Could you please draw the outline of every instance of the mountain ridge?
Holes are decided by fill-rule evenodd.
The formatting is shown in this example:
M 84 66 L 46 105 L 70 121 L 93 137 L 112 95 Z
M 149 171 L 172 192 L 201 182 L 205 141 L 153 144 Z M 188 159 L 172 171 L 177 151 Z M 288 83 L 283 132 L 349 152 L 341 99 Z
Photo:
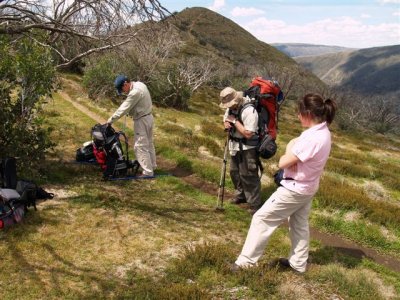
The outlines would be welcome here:
M 270 45 L 274 47 L 280 51 L 293 58 L 301 57 L 305 57 L 325 54 L 332 53 L 347 51 L 353 51 L 358 49 L 339 46 L 329 45 L 323 45 L 303 43 L 271 43 Z
M 308 57 L 300 57 L 296 58 L 297 62 L 307 69 L 311 71 L 327 84 L 335 87 L 342 86 L 363 94 L 381 94 L 395 97 L 400 95 L 400 45 L 393 45 L 395 46 L 376 47 L 351 51 Z

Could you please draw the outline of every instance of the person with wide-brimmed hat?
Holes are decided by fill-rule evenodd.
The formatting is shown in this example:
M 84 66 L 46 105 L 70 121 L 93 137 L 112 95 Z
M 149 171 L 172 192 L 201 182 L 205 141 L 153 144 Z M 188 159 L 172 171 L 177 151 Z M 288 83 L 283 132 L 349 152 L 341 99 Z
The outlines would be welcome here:
M 141 175 L 138 176 L 149 177 L 154 176 L 154 171 L 156 167 L 156 158 L 153 140 L 153 125 L 154 121 L 152 113 L 152 100 L 150 94 L 146 85 L 139 81 L 130 81 L 126 75 L 118 75 L 115 80 L 114 85 L 119 95 L 123 94 L 128 95 L 126 99 L 108 120 L 107 123 L 111 124 L 123 116 L 127 114 L 132 116 L 134 123 L 134 150 L 136 158 L 143 170 Z
M 256 134 L 258 131 L 258 114 L 253 105 L 247 105 L 242 91 L 237 91 L 231 87 L 227 87 L 220 92 L 220 107 L 226 109 L 223 121 L 225 130 L 229 130 L 229 150 L 231 158 L 230 163 L 230 175 L 235 188 L 235 196 L 231 202 L 235 204 L 248 203 L 250 211 L 253 213 L 262 205 L 260 195 L 261 186 L 259 172 L 259 167 L 260 163 L 256 148 L 258 141 L 258 137 Z

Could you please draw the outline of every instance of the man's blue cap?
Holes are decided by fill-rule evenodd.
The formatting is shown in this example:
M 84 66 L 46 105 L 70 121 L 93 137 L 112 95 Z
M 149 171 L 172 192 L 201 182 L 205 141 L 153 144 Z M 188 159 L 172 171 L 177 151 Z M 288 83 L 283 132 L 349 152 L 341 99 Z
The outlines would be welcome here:
M 123 84 L 130 80 L 124 75 L 118 75 L 115 80 L 114 85 L 117 91 L 118 95 L 120 95 L 122 94 L 122 90 Z

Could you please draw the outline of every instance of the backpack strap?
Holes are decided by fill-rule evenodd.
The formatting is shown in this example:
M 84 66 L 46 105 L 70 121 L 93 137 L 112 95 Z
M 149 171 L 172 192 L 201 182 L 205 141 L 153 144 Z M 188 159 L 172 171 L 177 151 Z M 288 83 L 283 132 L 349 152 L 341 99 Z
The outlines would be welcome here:
M 258 132 L 253 135 L 250 139 L 242 138 L 238 138 L 233 135 L 236 131 L 235 129 L 231 131 L 230 132 L 230 139 L 239 143 L 239 147 L 240 151 L 242 151 L 243 143 L 244 145 L 253 146 L 258 146 L 259 136 Z M 244 110 L 248 107 L 252 106 L 255 112 L 256 111 L 257 112 L 255 104 L 253 102 L 249 102 L 244 104 L 236 114 L 231 111 L 230 109 L 229 113 L 235 115 L 243 125 L 243 121 L 242 116 Z

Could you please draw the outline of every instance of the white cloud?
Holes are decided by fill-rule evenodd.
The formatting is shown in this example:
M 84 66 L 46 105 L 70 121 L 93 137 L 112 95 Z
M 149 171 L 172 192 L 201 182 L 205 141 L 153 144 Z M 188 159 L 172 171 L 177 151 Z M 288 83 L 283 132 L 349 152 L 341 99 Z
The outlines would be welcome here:
M 217 11 L 221 8 L 225 6 L 225 0 L 214 0 L 214 2 L 212 6 L 208 7 L 210 10 Z
M 394 12 L 393 15 L 394 16 L 400 16 L 400 11 L 396 11 L 398 12 Z
M 357 48 L 361 48 L 399 44 L 400 42 L 400 23 L 384 23 L 376 25 L 367 25 L 350 17 L 329 18 L 313 22 L 303 25 L 292 25 L 280 20 L 272 20 L 264 18 L 258 18 L 246 24 L 242 24 L 243 27 L 254 35 L 259 39 L 268 43 L 287 43 L 292 42 L 343 46 Z
M 246 17 L 260 15 L 261 15 L 266 13 L 262 10 L 252 7 L 247 8 L 241 7 L 236 7 L 231 11 L 231 15 L 235 17 Z
M 378 2 L 381 4 L 400 4 L 400 0 L 379 0 Z
M 371 18 L 371 15 L 367 14 L 363 14 L 362 13 L 361 18 L 368 19 L 366 18 Z

